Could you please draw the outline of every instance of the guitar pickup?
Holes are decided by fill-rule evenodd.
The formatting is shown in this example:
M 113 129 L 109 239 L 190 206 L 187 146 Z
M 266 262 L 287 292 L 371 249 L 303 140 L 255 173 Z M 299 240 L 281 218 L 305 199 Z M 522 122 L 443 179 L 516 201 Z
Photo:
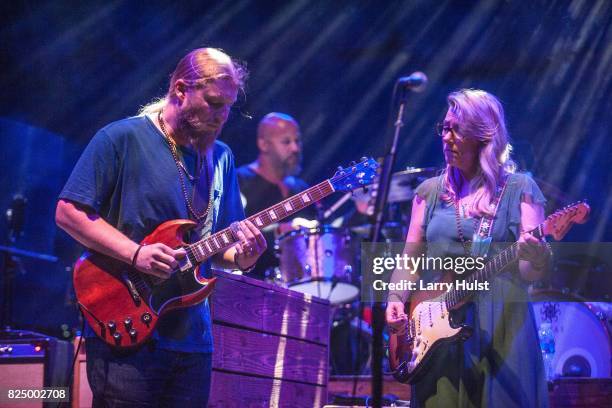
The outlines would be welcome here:
M 189 256 L 185 256 L 182 260 L 179 261 L 179 270 L 183 272 L 188 270 L 192 268 L 194 266 L 189 258 Z

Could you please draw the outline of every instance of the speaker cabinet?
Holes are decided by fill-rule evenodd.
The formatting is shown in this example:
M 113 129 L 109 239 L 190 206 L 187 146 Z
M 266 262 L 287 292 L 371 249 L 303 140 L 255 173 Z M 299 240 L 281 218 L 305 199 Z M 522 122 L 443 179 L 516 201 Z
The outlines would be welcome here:
M 86 346 L 85 338 L 83 338 L 75 364 L 74 369 L 74 376 L 72 386 L 72 408 L 92 408 L 92 394 L 87 377 L 85 348 Z M 74 342 L 74 347 L 76 351 L 79 339 L 77 338 Z
M 44 387 L 69 387 L 70 366 L 73 353 L 73 347 L 71 343 L 31 332 L 11 331 L 0 333 L 0 384 L 3 389 L 36 389 Z M 51 408 L 59 406 L 59 402 L 49 402 L 20 400 L 19 407 L 40 407 Z M 1 400 L 0 407 L 8 407 L 12 404 Z

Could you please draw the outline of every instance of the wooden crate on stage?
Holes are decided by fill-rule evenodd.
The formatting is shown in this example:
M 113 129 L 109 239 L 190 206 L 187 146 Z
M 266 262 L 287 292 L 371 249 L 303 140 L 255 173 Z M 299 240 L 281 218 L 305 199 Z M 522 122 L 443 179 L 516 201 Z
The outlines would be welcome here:
M 328 385 L 329 400 L 332 401 L 334 396 L 344 396 L 342 397 L 354 396 L 358 397 L 363 396 L 372 396 L 371 388 L 372 378 L 370 375 L 357 376 L 347 375 L 331 376 Z M 410 385 L 401 383 L 397 381 L 390 375 L 383 376 L 383 395 L 392 395 L 401 400 L 410 401 L 411 389 Z
M 364 399 L 372 396 L 372 377 L 368 375 L 355 376 L 351 375 L 332 375 L 329 380 L 328 385 L 328 400 L 330 403 L 323 408 L 339 408 L 343 407 L 352 408 L 366 408 Z M 386 407 L 385 403 L 396 400 L 410 401 L 411 388 L 410 385 L 397 382 L 390 374 L 383 377 L 383 407 Z
M 215 271 L 218 280 L 211 302 L 213 318 L 214 345 L 212 386 L 209 407 L 321 407 L 327 402 L 328 350 L 330 327 L 330 307 L 328 301 L 308 296 L 244 276 Z

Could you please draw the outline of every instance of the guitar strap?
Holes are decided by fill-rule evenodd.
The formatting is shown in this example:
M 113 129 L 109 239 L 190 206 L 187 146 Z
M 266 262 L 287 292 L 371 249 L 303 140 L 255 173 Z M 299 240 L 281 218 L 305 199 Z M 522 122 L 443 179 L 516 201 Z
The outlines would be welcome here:
M 208 197 L 208 200 L 215 200 L 214 182 L 215 174 L 215 169 L 213 159 L 213 154 L 214 146 L 207 150 L 205 158 L 206 162 L 206 177 L 199 180 L 205 180 L 205 183 L 199 182 L 194 186 L 194 190 L 199 190 L 202 189 L 210 194 L 201 194 L 194 192 L 194 196 Z M 200 236 L 198 239 L 205 238 L 212 233 L 212 227 L 214 211 L 214 203 L 201 203 L 205 206 L 209 206 L 209 210 L 204 218 L 198 222 L 197 230 Z
M 472 241 L 471 255 L 474 257 L 485 257 L 489 251 L 492 240 L 491 234 L 492 234 L 494 223 L 501 199 L 506 188 L 509 177 L 508 175 L 504 181 L 503 185 L 497 187 L 493 202 L 494 208 L 492 215 L 485 215 L 481 218 L 478 230 L 474 233 Z

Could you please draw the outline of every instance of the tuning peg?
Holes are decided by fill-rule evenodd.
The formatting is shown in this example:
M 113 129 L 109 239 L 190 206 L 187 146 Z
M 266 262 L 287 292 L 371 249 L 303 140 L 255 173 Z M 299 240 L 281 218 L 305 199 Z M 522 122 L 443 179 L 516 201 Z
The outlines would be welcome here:
M 340 166 L 338 166 L 337 169 L 337 171 L 341 171 L 344 169 Z
M 355 166 L 357 163 L 355 161 L 351 161 L 350 164 L 350 166 Z
M 369 159 L 367 157 L 363 156 L 360 160 L 364 162 L 365 162 Z

